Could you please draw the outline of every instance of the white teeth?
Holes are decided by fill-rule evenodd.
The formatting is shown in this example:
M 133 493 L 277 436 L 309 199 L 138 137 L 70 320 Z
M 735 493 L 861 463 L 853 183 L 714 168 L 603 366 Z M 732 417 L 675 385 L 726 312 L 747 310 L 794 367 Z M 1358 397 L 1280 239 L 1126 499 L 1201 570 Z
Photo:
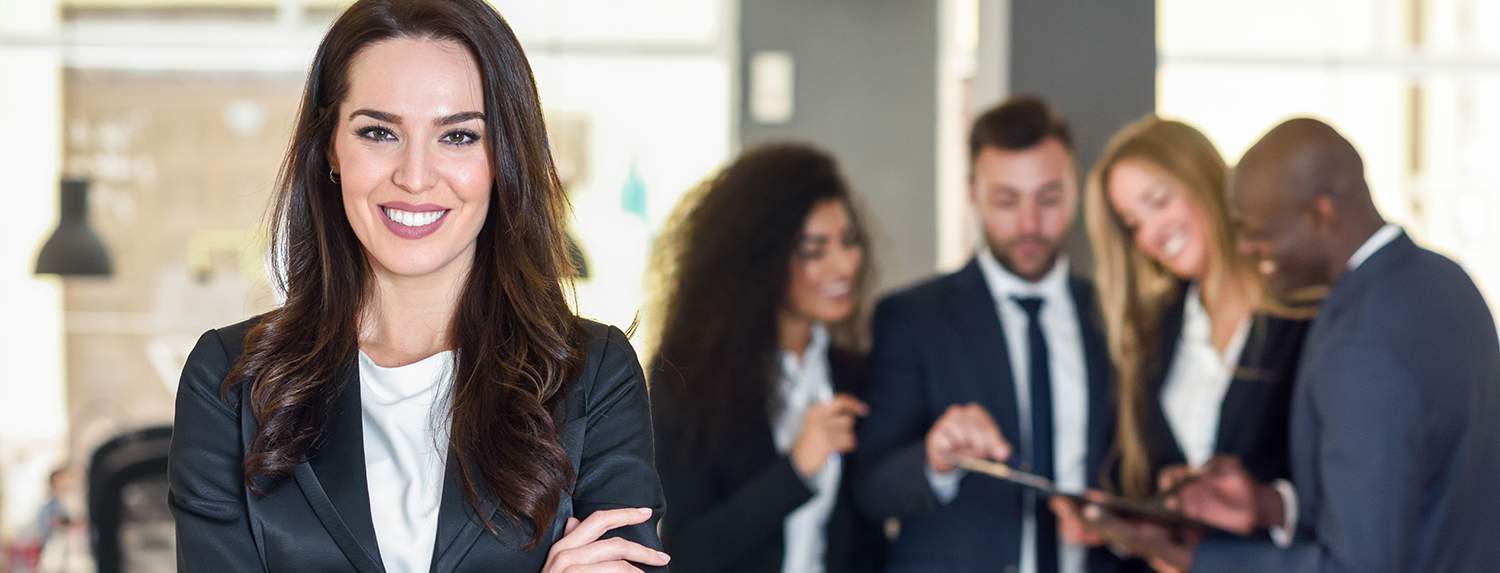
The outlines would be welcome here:
M 845 296 L 852 292 L 852 284 L 845 282 L 822 287 L 819 292 L 823 296 L 831 298 Z
M 1170 257 L 1174 256 L 1181 252 L 1186 245 L 1186 236 L 1180 233 L 1173 236 L 1163 245 L 1162 249 L 1165 256 Z
M 391 208 L 384 208 L 385 215 L 392 221 L 404 226 L 411 227 L 419 227 L 428 225 L 433 223 L 443 216 L 447 211 L 408 212 Z
M 1275 262 L 1271 260 L 1262 260 L 1257 263 L 1257 269 L 1263 276 L 1270 276 L 1275 274 L 1277 270 L 1277 266 Z

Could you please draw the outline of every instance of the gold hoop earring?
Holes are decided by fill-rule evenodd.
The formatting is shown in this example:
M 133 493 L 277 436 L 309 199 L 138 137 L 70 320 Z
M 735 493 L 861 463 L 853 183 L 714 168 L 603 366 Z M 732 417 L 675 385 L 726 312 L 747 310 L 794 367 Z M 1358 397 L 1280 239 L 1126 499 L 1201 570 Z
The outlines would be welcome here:
M 330 181 L 336 184 L 342 183 L 337 173 L 330 167 L 329 173 L 329 177 Z

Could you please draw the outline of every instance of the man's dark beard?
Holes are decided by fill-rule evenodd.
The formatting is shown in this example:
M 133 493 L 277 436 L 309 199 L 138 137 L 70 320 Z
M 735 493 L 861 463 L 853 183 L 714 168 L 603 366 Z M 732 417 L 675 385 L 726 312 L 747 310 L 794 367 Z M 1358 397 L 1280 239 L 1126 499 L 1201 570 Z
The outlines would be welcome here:
M 1060 250 L 1057 245 L 1038 238 L 1024 238 L 1011 242 L 1012 247 L 1028 242 L 1037 244 L 1050 252 L 1049 256 L 1039 272 L 1034 276 L 1029 276 L 1019 271 L 1009 254 L 1009 250 L 996 248 L 993 243 L 989 243 L 989 249 L 996 260 L 1008 272 L 1029 282 L 1037 282 L 1054 268 L 1058 259 Z

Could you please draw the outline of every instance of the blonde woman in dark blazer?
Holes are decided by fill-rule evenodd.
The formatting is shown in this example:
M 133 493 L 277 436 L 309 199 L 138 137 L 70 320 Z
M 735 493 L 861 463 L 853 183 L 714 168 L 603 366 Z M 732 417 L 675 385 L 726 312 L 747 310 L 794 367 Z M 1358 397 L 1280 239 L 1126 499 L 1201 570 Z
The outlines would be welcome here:
M 1164 470 L 1200 466 L 1219 455 L 1235 456 L 1259 479 L 1270 481 L 1290 478 L 1288 431 L 1294 376 L 1311 313 L 1269 301 L 1260 271 L 1236 250 L 1225 197 L 1228 169 L 1218 151 L 1202 133 L 1186 123 L 1149 116 L 1117 132 L 1092 170 L 1086 197 L 1087 228 L 1096 259 L 1096 284 L 1118 382 L 1116 441 L 1111 479 L 1122 494 L 1141 499 L 1157 494 Z M 1063 529 L 1078 541 L 1099 542 L 1096 536 L 1085 532 L 1069 504 L 1055 499 L 1053 508 L 1066 516 Z

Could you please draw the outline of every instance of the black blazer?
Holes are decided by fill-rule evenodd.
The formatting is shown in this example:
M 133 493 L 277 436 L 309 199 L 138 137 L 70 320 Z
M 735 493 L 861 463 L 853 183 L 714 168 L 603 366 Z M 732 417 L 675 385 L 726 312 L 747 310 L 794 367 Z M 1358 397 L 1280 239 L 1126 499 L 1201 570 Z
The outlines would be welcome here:
M 1209 538 L 1194 552 L 1194 571 L 1364 572 L 1430 571 L 1459 572 L 1495 571 L 1500 555 L 1494 528 L 1500 523 L 1500 495 L 1495 494 L 1495 478 L 1500 475 L 1500 344 L 1489 307 L 1467 274 L 1449 259 L 1421 248 L 1402 234 L 1336 281 L 1307 336 L 1294 396 L 1291 432 L 1294 483 L 1299 503 L 1299 530 L 1292 546 L 1284 549 L 1248 539 Z
M 857 468 L 855 492 L 861 508 L 869 515 L 901 518 L 900 536 L 890 546 L 888 571 L 995 572 L 1018 566 L 1021 553 L 1021 525 L 1025 507 L 1022 487 L 973 474 L 962 479 L 956 499 L 941 505 L 926 478 L 925 434 L 949 405 L 976 402 L 987 408 L 1005 436 L 1020 436 L 1011 363 L 994 299 L 975 260 L 962 269 L 885 298 L 875 311 L 870 383 L 864 394 L 871 411 L 858 430 L 863 459 Z M 1111 371 L 1091 284 L 1074 276 L 1068 284 L 1078 314 L 1088 380 L 1088 428 L 1086 461 L 1089 487 L 1099 487 L 1099 473 L 1112 443 L 1114 423 Z M 1089 571 L 1113 571 L 1120 563 L 1107 550 L 1089 550 Z M 1029 457 L 1025 444 L 1020 444 L 1013 463 L 1020 465 Z
M 257 319 L 204 333 L 188 358 L 179 386 L 169 466 L 169 501 L 176 523 L 178 566 L 180 571 L 358 571 L 367 573 L 383 571 L 370 511 L 364 460 L 358 371 L 355 356 L 348 359 L 341 391 L 322 447 L 261 498 L 248 491 L 241 473 L 242 459 L 257 426 L 247 400 L 249 384 L 240 384 L 226 404 L 220 399 L 219 386 L 242 349 L 244 336 Z M 551 527 L 537 548 L 523 550 L 530 534 L 506 522 L 500 511 L 491 515 L 502 527 L 502 540 L 486 534 L 466 502 L 454 468 L 450 463 L 442 495 L 431 572 L 538 571 L 569 516 L 583 518 L 595 510 L 638 506 L 662 509 L 663 501 L 653 463 L 648 404 L 641 369 L 626 338 L 618 329 L 588 322 L 587 366 L 569 390 L 567 420 L 561 439 L 577 473 L 572 495 L 564 494 Z M 611 533 L 659 549 L 654 517 L 648 522 Z
M 781 572 L 784 555 L 784 522 L 789 514 L 810 500 L 814 493 L 797 473 L 788 455 L 778 453 L 764 408 L 746 407 L 745 415 L 762 417 L 746 443 L 707 448 L 687 444 L 684 423 L 692 404 L 685 403 L 672 383 L 653 383 L 651 395 L 655 417 L 659 471 L 671 511 L 663 522 L 662 536 L 675 567 L 684 572 Z M 826 543 L 825 566 L 828 573 L 878 572 L 883 553 L 884 537 L 878 524 L 860 517 L 854 509 L 849 485 L 858 453 L 845 456 L 837 500 L 825 529 Z M 830 346 L 828 358 L 835 392 L 855 393 L 864 378 L 862 356 Z
M 1310 324 L 1310 320 L 1281 317 L 1263 313 L 1254 315 L 1234 376 L 1221 404 L 1214 454 L 1237 456 L 1252 475 L 1263 482 L 1290 478 L 1289 445 L 1288 433 L 1292 392 L 1303 340 Z M 1146 365 L 1146 449 L 1153 477 L 1164 467 L 1186 463 L 1185 457 L 1161 407 L 1161 394 L 1181 336 L 1186 300 L 1186 287 L 1177 289 L 1176 303 L 1168 307 L 1161 321 L 1160 347 Z

